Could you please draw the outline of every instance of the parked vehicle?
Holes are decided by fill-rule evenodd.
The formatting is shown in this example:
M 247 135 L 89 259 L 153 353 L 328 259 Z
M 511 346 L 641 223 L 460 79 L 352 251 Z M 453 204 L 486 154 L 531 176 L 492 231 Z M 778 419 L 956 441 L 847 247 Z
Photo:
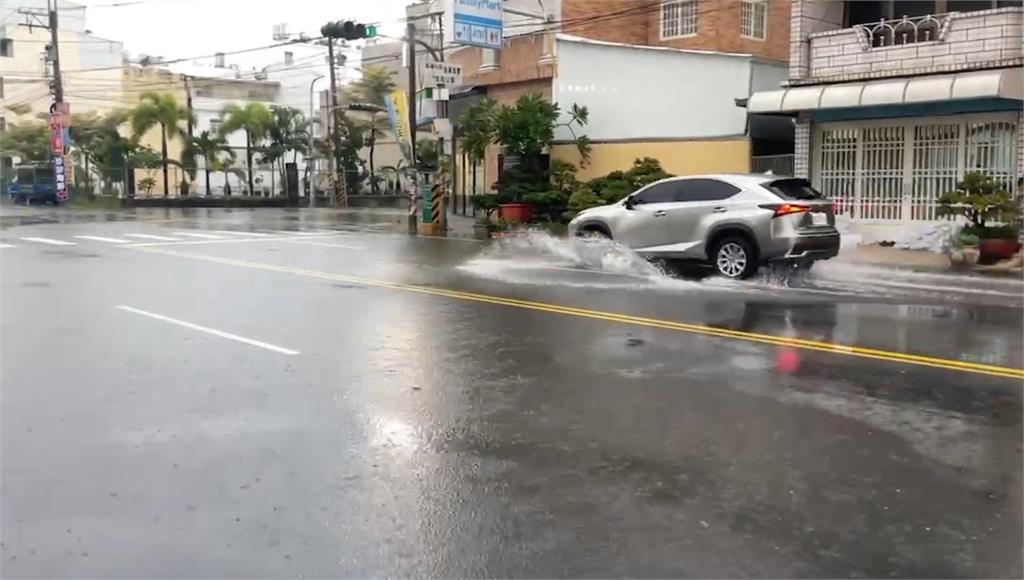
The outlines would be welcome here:
M 650 259 L 689 260 L 710 263 L 719 274 L 731 278 L 746 278 L 754 275 L 761 265 L 771 262 L 789 262 L 808 267 L 813 261 L 834 257 L 839 251 L 840 235 L 835 227 L 834 205 L 811 186 L 807 180 L 762 174 L 736 175 L 723 174 L 669 178 L 650 184 L 614 204 L 584 210 L 573 219 L 569 227 L 570 235 L 595 235 L 610 238 Z
M 53 166 L 49 163 L 40 163 L 36 164 L 24 164 L 17 167 L 15 180 L 8 186 L 7 195 L 16 203 L 23 203 L 27 205 L 34 203 L 51 203 L 57 206 L 60 202 L 57 196 Z

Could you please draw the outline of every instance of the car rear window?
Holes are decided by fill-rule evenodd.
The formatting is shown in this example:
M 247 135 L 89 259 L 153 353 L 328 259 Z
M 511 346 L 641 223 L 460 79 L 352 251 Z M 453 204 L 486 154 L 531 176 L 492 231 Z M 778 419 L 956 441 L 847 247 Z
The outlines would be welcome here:
M 825 198 L 823 195 L 812 187 L 809 181 L 802 179 L 783 179 L 765 183 L 764 187 L 779 197 L 786 200 L 816 200 Z

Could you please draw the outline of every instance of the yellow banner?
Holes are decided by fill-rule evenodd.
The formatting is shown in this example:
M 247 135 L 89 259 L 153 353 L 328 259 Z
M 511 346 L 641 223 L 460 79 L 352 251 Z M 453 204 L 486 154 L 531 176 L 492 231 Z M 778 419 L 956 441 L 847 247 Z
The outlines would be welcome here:
M 406 144 L 410 142 L 409 140 L 411 133 L 409 126 L 409 112 L 406 94 L 402 91 L 393 91 L 388 97 L 388 105 L 389 119 L 397 141 L 401 144 Z

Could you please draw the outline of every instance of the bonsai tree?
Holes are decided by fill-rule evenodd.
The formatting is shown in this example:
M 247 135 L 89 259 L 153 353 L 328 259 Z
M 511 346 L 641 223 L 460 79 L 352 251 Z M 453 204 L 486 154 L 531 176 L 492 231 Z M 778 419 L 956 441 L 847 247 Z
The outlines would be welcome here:
M 965 174 L 963 180 L 958 183 L 955 190 L 941 195 L 938 200 L 938 216 L 963 216 L 969 223 L 961 233 L 976 236 L 982 239 L 1001 238 L 1016 238 L 1017 230 L 1014 223 L 1019 214 L 1019 210 L 1012 196 L 1007 192 L 1004 184 L 981 172 L 970 172 Z M 990 226 L 991 221 L 1006 224 L 999 227 Z

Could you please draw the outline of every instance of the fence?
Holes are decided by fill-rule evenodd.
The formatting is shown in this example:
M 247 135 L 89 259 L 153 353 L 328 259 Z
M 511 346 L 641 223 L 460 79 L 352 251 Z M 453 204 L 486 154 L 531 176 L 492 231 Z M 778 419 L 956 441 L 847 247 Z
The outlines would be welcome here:
M 751 158 L 751 171 L 755 173 L 766 173 L 770 172 L 777 175 L 792 176 L 794 172 L 794 154 L 784 154 L 780 155 L 756 156 Z

